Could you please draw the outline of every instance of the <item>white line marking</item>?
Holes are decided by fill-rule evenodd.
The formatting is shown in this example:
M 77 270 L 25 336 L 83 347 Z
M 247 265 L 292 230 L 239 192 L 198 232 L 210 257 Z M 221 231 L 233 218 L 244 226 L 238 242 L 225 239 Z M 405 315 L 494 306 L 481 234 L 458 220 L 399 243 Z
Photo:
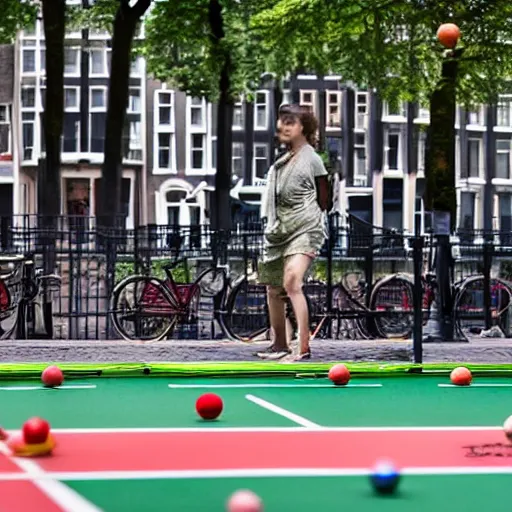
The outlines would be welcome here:
M 293 422 L 297 423 L 297 424 L 307 428 L 318 429 L 323 427 L 305 418 L 285 409 L 278 406 L 272 403 L 262 399 L 250 394 L 246 394 L 245 398 L 250 401 L 261 407 L 266 409 L 288 419 Z
M 53 388 L 51 387 L 46 387 L 42 385 L 37 386 L 0 386 L 0 391 L 22 391 L 45 390 L 49 389 L 56 390 L 64 389 L 68 390 L 87 389 L 96 389 L 97 385 L 65 385 Z
M 482 387 L 491 388 L 508 387 L 512 387 L 512 384 L 503 384 L 497 383 L 493 384 L 487 383 L 489 384 L 471 384 L 468 386 L 463 386 L 451 384 L 438 384 L 438 387 L 447 388 L 469 388 Z
M 298 389 L 307 388 L 376 388 L 381 388 L 383 384 L 350 384 L 343 386 L 336 386 L 332 384 L 308 384 L 304 385 L 298 384 L 220 384 L 206 385 L 168 384 L 168 387 L 172 389 L 230 389 L 269 388 L 294 388 Z
M 208 427 L 182 428 L 170 428 L 166 427 L 158 428 L 149 428 L 141 427 L 139 428 L 52 428 L 52 433 L 61 435 L 88 434 L 110 434 L 114 435 L 119 434 L 172 433 L 237 433 L 250 432 L 255 433 L 262 432 L 299 432 L 304 433 L 304 428 L 298 427 Z M 315 430 L 330 432 L 434 432 L 495 431 L 503 431 L 503 426 L 443 426 L 439 427 L 409 426 L 385 427 L 366 427 L 362 426 L 342 427 L 326 427 L 318 426 Z M 11 434 L 19 432 L 19 429 L 10 429 L 6 431 Z
M 371 474 L 371 469 L 367 468 L 261 468 L 257 469 L 200 470 L 170 470 L 102 471 L 80 472 L 45 472 L 41 475 L 33 475 L 25 473 L 0 473 L 0 481 L 28 480 L 36 482 L 59 481 L 115 480 L 162 479 L 236 478 L 245 477 L 263 478 L 268 477 L 286 477 L 363 476 Z M 423 467 L 401 468 L 400 473 L 406 475 L 428 476 L 433 475 L 451 475 L 498 474 L 512 474 L 512 466 L 494 467 L 455 467 Z M 73 509 L 74 512 L 81 509 Z
M 37 463 L 31 460 L 11 456 L 10 451 L 4 443 L 0 443 L 0 452 L 7 456 L 32 482 L 37 488 L 51 500 L 66 512 L 102 512 L 102 510 L 89 501 L 72 489 L 51 475 L 46 473 Z

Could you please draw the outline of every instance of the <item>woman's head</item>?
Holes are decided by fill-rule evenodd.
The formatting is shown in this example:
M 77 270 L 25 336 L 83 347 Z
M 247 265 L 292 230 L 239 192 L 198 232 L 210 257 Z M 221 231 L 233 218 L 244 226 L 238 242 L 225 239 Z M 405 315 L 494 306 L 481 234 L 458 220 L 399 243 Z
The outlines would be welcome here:
M 309 107 L 298 105 L 283 105 L 279 108 L 277 127 L 277 134 L 280 142 L 289 145 L 295 145 L 304 140 L 313 146 L 316 142 L 316 136 L 318 128 L 318 122 L 314 115 Z

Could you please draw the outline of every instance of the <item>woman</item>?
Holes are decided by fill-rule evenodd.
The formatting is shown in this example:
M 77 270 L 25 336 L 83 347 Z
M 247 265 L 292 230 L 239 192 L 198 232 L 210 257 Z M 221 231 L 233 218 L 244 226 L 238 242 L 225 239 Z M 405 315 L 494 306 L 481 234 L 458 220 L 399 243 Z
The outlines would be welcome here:
M 259 275 L 260 283 L 267 285 L 267 297 L 271 329 L 274 335 L 273 344 L 265 351 L 257 354 L 264 359 L 281 359 L 291 353 L 286 334 L 285 303 L 283 299 L 288 296 L 291 302 L 297 322 L 299 336 L 298 353 L 291 357 L 295 360 L 311 358 L 308 307 L 302 290 L 304 276 L 323 245 L 327 235 L 324 211 L 328 208 L 329 190 L 326 170 L 320 157 L 314 150 L 318 122 L 308 108 L 296 105 L 283 105 L 279 111 L 277 127 L 279 141 L 287 147 L 287 151 L 275 162 L 268 172 L 266 187 L 262 202 L 262 218 L 266 219 L 263 257 L 259 264 Z

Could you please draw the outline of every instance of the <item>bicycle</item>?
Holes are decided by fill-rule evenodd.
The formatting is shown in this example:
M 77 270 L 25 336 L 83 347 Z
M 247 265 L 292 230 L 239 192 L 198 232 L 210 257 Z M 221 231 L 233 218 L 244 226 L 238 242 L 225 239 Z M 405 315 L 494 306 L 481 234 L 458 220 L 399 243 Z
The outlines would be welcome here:
M 42 269 L 36 269 L 33 255 L 20 256 L 0 256 L 0 266 L 2 262 L 8 269 L 0 274 L 0 339 L 8 339 L 12 338 L 21 339 L 53 339 L 52 295 L 60 288 L 61 282 L 60 276 L 53 274 L 42 275 Z

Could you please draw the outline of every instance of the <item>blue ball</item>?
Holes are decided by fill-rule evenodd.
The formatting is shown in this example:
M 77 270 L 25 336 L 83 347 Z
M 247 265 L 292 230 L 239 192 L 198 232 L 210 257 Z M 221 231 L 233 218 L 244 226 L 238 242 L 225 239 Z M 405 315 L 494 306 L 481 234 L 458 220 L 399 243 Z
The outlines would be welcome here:
M 392 494 L 396 490 L 401 476 L 392 463 L 378 463 L 370 477 L 374 489 L 380 494 Z

